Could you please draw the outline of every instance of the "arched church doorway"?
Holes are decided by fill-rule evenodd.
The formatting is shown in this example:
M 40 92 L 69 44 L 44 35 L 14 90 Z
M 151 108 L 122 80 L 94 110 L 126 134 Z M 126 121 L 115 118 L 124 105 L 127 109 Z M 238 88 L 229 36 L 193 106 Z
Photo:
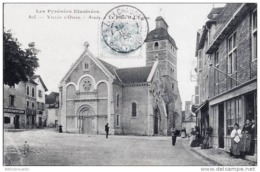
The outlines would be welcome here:
M 158 106 L 157 106 L 154 111 L 154 135 L 155 135 L 159 134 L 159 130 L 160 118 L 160 114 Z
M 94 134 L 95 129 L 94 114 L 93 109 L 88 106 L 83 106 L 85 107 L 81 107 L 78 113 L 77 119 L 77 123 L 78 129 L 80 134 Z

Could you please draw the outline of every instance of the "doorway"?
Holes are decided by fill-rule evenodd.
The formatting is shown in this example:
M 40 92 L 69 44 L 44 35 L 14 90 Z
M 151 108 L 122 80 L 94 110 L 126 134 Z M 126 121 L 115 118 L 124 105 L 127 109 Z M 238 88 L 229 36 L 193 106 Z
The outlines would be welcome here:
M 35 116 L 32 116 L 32 128 L 36 127 L 35 126 Z
M 245 96 L 246 108 L 246 119 L 255 120 L 256 116 L 257 105 L 256 104 L 256 92 L 252 93 L 251 93 Z
M 14 125 L 15 129 L 19 129 L 20 128 L 19 123 L 19 115 L 15 115 L 14 120 Z
M 94 129 L 97 128 L 95 123 L 94 122 L 94 114 L 93 109 L 88 106 L 85 106 L 81 108 L 80 107 L 77 119 L 78 123 L 77 126 L 78 124 L 78 129 L 80 134 L 95 134 Z
M 155 113 L 154 116 L 154 135 L 160 134 L 159 133 L 159 110 L 157 107 L 154 112 Z
M 42 117 L 38 117 L 39 125 L 40 129 L 42 126 Z
M 219 114 L 218 127 L 219 125 L 218 132 L 219 142 L 219 146 L 220 148 L 224 148 L 224 103 L 222 103 L 218 105 L 219 111 L 218 116 Z

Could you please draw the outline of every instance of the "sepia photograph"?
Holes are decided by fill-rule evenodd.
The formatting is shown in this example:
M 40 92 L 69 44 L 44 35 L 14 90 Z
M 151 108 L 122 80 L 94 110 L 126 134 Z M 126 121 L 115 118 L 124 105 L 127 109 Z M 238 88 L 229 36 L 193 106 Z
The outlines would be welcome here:
M 102 2 L 56 2 L 28 3 L 2 2 L 3 18 L 3 65 L 2 76 L 3 88 L 2 165 L 6 171 L 30 171 L 28 167 L 39 166 L 142 166 L 201 167 L 199 171 L 255 171 L 257 164 L 257 3 L 225 2 L 202 2 L 192 3 L 162 2 L 113 2 L 108 3 Z

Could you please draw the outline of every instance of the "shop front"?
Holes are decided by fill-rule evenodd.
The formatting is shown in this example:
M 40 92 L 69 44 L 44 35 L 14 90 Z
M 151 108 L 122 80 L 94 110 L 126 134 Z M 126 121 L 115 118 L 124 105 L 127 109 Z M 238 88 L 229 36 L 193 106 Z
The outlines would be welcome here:
M 25 110 L 23 109 L 4 108 L 4 128 L 7 129 L 21 129 L 25 128 Z
M 213 128 L 213 132 L 211 140 L 211 145 L 214 147 L 224 148 L 222 149 L 229 151 L 231 147 L 231 140 L 230 135 L 235 123 L 239 124 L 239 128 L 242 130 L 245 123 L 248 118 L 252 124 L 258 125 L 256 124 L 257 118 L 257 94 L 256 87 L 256 83 L 251 83 L 253 84 L 243 87 L 239 88 L 215 98 L 209 101 L 209 120 L 210 124 Z M 257 140 L 256 135 L 256 127 L 252 129 L 252 146 L 251 144 L 252 152 L 256 152 L 256 144 Z
M 26 127 L 27 129 L 31 129 L 36 128 L 37 124 L 36 126 L 36 110 L 28 109 L 26 111 Z

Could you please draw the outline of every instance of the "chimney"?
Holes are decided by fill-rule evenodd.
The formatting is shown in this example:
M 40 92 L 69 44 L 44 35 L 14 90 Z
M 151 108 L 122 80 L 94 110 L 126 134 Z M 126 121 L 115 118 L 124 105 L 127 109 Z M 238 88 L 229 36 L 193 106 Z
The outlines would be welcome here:
M 168 31 L 168 24 L 166 22 L 163 18 L 164 17 L 158 16 L 155 21 L 156 21 L 156 29 L 161 28 L 163 28 Z
M 212 8 L 210 12 L 207 17 L 209 19 L 214 19 L 223 11 L 224 7 L 220 7 L 216 8 Z

